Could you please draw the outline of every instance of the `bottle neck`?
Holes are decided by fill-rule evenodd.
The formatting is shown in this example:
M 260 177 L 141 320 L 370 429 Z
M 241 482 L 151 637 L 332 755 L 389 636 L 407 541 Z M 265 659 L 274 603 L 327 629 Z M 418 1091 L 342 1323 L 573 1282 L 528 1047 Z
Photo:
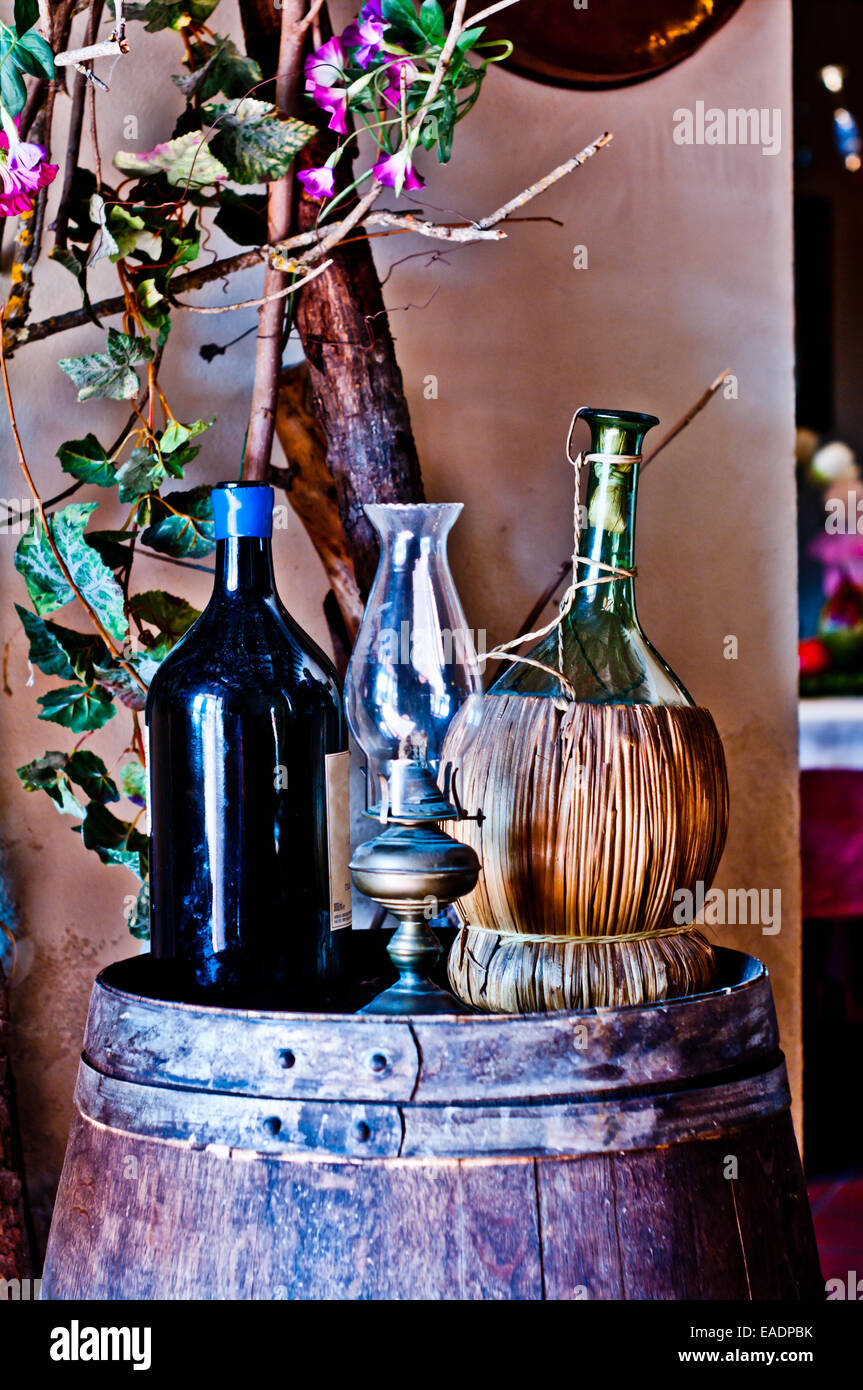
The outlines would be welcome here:
M 274 596 L 276 591 L 273 571 L 271 542 L 269 538 L 232 536 L 216 542 L 214 597 L 230 599 L 251 596 L 262 598 Z
M 579 548 L 582 558 L 576 578 L 585 585 L 576 592 L 574 608 L 580 615 L 596 611 L 612 612 L 626 621 L 635 621 L 634 579 L 630 577 L 608 579 L 609 568 L 631 570 L 634 566 L 634 538 L 638 464 L 631 461 L 617 463 L 609 458 L 590 461 Z

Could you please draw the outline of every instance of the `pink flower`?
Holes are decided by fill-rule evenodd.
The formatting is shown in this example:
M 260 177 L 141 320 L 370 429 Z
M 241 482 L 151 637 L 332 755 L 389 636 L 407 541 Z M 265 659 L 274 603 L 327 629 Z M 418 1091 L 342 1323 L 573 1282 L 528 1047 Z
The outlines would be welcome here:
M 808 553 L 824 565 L 823 585 L 826 596 L 832 597 L 846 581 L 863 588 L 863 538 L 855 533 L 834 533 L 820 535 L 807 546 Z
M 0 132 L 0 216 L 18 215 L 32 210 L 34 196 L 38 190 L 52 182 L 58 171 L 58 166 L 46 163 L 46 152 L 43 147 L 34 143 L 17 141 L 11 150 L 6 132 Z M 9 152 L 4 157 L 3 151 Z
M 333 169 L 325 165 L 298 172 L 298 177 L 303 185 L 308 196 L 313 199 L 320 200 L 331 197 L 335 188 L 335 177 Z
M 343 42 L 349 47 L 357 49 L 353 55 L 354 62 L 363 69 L 367 68 L 380 51 L 386 24 L 382 17 L 381 0 L 370 0 L 361 9 L 356 21 L 349 25 L 342 35 Z
M 374 165 L 373 177 L 382 184 L 393 188 L 398 196 L 403 189 L 413 190 L 423 188 L 425 183 L 413 167 L 410 152 L 405 148 L 381 159 Z
M 418 78 L 418 71 L 411 59 L 397 59 L 388 65 L 386 70 L 390 85 L 383 92 L 384 99 L 391 107 L 400 108 L 401 104 L 401 74 L 404 70 L 406 86 L 410 86 Z
M 343 135 L 347 134 L 347 94 L 346 90 L 335 88 L 314 87 L 310 93 L 313 101 L 323 110 L 330 113 L 331 117 L 328 125 L 331 130 Z
M 340 134 L 348 134 L 346 121 L 348 97 L 346 88 L 336 85 L 346 79 L 346 58 L 339 39 L 333 38 L 312 53 L 307 59 L 305 65 L 305 90 L 319 107 L 330 114 L 329 128 Z
M 340 40 L 334 37 L 310 54 L 305 63 L 306 91 L 314 93 L 317 88 L 329 89 L 346 78 L 346 58 Z

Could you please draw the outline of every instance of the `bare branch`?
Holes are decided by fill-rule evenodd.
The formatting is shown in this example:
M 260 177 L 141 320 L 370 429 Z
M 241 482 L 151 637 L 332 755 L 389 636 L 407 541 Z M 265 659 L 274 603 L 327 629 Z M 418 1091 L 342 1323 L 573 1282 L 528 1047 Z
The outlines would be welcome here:
M 378 227 L 456 243 L 503 240 L 507 234 L 498 226 L 513 212 L 543 192 L 554 183 L 579 167 L 610 142 L 613 136 L 607 132 L 570 159 L 482 219 L 462 224 L 440 224 L 428 222 L 412 213 L 401 214 L 386 210 L 372 211 L 371 205 L 381 190 L 377 184 L 349 217 L 331 227 L 327 225 L 294 235 L 275 244 L 253 249 L 177 276 L 172 283 L 172 293 L 180 294 L 249 268 L 270 256 L 275 269 L 286 272 L 298 265 L 309 265 L 344 239 L 347 233 L 360 223 L 367 227 Z M 84 325 L 92 319 L 84 308 L 26 326 L 18 335 L 15 347 Z M 100 319 L 124 312 L 125 297 L 115 296 L 92 305 L 92 313 Z M 292 253 L 308 247 L 305 255 L 297 260 Z
M 497 0 L 497 3 L 493 4 L 473 15 L 466 21 L 464 28 L 473 27 L 478 24 L 482 23 L 489 18 L 495 13 L 509 7 L 519 1 L 517 0 Z
M 483 229 L 473 224 L 439 224 L 426 222 L 412 214 L 396 214 L 384 211 L 371 213 L 366 219 L 365 226 L 379 226 L 407 233 L 415 233 L 429 238 L 457 242 L 498 241 L 506 238 L 506 232 L 496 229 Z
M 201 314 L 221 314 L 238 310 L 256 307 L 274 300 L 282 299 L 294 293 L 322 273 L 332 264 L 332 260 L 327 260 L 300 279 L 265 297 L 222 306 L 196 306 L 181 302 L 171 297 L 171 302 L 176 308 Z
M 656 457 L 706 406 L 731 374 L 730 369 L 724 369 L 715 379 L 694 404 L 675 424 L 672 428 L 644 458 L 641 467 L 642 472 L 648 463 L 652 462 Z
M 698 399 L 683 415 L 650 453 L 642 457 L 641 472 L 703 410 L 731 374 L 729 368 L 720 373 Z M 543 611 L 572 570 L 572 557 L 562 562 L 555 578 L 539 597 L 519 630 L 520 636 L 530 632 Z
M 614 135 L 610 132 L 605 132 L 600 138 L 584 148 L 577 154 L 557 167 L 544 177 L 511 199 L 495 212 L 480 220 L 475 224 L 478 228 L 487 229 L 506 219 L 510 213 L 523 206 L 558 181 L 583 164 L 611 142 Z
M 66 248 L 72 184 L 78 166 L 87 82 L 82 74 L 78 73 L 74 84 L 65 163 L 63 188 L 55 222 L 55 247 Z M 91 0 L 86 38 L 89 45 L 93 42 L 101 17 L 104 0 Z M 55 55 L 55 65 L 59 61 Z
M 274 258 L 270 258 L 265 273 L 258 328 L 254 381 L 243 465 L 243 478 L 260 481 L 266 477 L 272 450 L 283 345 L 284 300 L 291 287 L 285 284 L 285 274 Z M 276 84 L 276 108 L 283 113 L 293 112 L 298 102 L 304 35 L 302 25 L 306 10 L 306 0 L 282 0 L 282 10 Z M 292 219 L 294 184 L 292 163 L 281 178 L 268 186 L 268 241 L 274 242 L 288 235 Z
M 81 326 L 92 321 L 91 313 L 101 319 L 125 312 L 126 300 L 123 294 L 104 299 L 93 306 L 90 313 L 84 307 L 25 326 L 19 333 L 14 347 L 19 347 Z M 217 261 L 175 277 L 172 283 L 172 292 L 184 293 L 260 264 L 266 254 L 263 248 L 254 248 L 246 252 Z M 11 351 L 7 345 L 7 356 Z
M 309 28 L 314 26 L 317 20 L 325 0 L 314 0 L 308 13 L 299 26 L 299 33 L 304 34 Z

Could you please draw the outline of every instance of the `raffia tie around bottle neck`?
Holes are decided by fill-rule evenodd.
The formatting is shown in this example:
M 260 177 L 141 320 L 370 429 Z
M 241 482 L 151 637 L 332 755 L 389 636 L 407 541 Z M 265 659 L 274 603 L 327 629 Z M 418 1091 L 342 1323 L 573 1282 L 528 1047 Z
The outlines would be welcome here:
M 572 609 L 579 591 L 600 584 L 609 584 L 622 579 L 635 579 L 637 568 L 609 564 L 597 558 L 581 554 L 582 533 L 580 507 L 582 465 L 594 462 L 633 466 L 642 463 L 641 454 L 614 454 L 586 451 L 573 455 L 571 449 L 573 429 L 581 413 L 580 407 L 573 415 L 567 437 L 565 453 L 574 470 L 573 544 L 571 581 L 561 599 L 556 617 L 545 626 L 499 645 L 487 653 L 487 658 L 532 666 L 554 676 L 562 690 L 561 707 L 577 698 L 576 691 L 563 672 L 564 658 L 563 622 Z M 558 634 L 557 651 L 557 669 L 517 652 L 516 648 L 539 641 L 556 629 Z M 579 578 L 582 566 L 591 566 L 590 578 Z

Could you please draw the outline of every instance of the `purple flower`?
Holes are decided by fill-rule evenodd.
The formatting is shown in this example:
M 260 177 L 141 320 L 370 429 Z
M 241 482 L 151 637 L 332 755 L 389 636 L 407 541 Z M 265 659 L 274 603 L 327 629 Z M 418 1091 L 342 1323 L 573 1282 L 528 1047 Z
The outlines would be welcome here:
M 410 152 L 406 147 L 394 154 L 381 159 L 374 165 L 373 176 L 378 182 L 394 189 L 398 196 L 403 189 L 413 190 L 423 188 L 425 183 L 413 167 Z
M 362 7 L 356 20 L 347 27 L 342 36 L 345 45 L 356 49 L 353 55 L 354 61 L 362 68 L 367 68 L 380 51 L 386 24 L 382 17 L 381 0 L 371 0 Z
M 346 58 L 339 39 L 333 38 L 312 53 L 307 59 L 305 65 L 305 90 L 319 107 L 330 114 L 329 128 L 340 134 L 347 134 L 346 114 L 348 98 L 346 89 L 336 84 L 346 79 Z
M 345 89 L 316 86 L 311 89 L 312 100 L 323 110 L 330 113 L 329 129 L 343 135 L 347 135 L 347 127 L 346 118 L 348 97 Z
M 298 177 L 300 181 L 304 186 L 306 194 L 312 199 L 320 200 L 332 197 L 335 187 L 335 177 L 334 170 L 330 167 L 324 165 L 299 172 Z
M 823 586 L 826 597 L 832 597 L 844 582 L 849 581 L 856 586 L 863 586 L 863 539 L 854 533 L 821 534 L 807 546 L 808 553 L 824 565 Z
M 387 65 L 386 71 L 389 81 L 389 86 L 383 91 L 383 99 L 392 107 L 397 108 L 401 107 L 401 73 L 404 71 L 406 86 L 410 86 L 418 76 L 418 70 L 415 65 L 410 59 L 405 58 L 396 60 Z
M 334 37 L 310 54 L 305 63 L 306 91 L 312 93 L 319 88 L 329 89 L 346 78 L 346 57 L 339 38 Z
M 11 150 L 8 135 L 0 131 L 0 209 L 0 216 L 17 215 L 32 210 L 34 193 L 52 182 L 58 171 L 58 166 L 46 163 L 46 152 L 43 147 L 34 143 L 17 141 Z

